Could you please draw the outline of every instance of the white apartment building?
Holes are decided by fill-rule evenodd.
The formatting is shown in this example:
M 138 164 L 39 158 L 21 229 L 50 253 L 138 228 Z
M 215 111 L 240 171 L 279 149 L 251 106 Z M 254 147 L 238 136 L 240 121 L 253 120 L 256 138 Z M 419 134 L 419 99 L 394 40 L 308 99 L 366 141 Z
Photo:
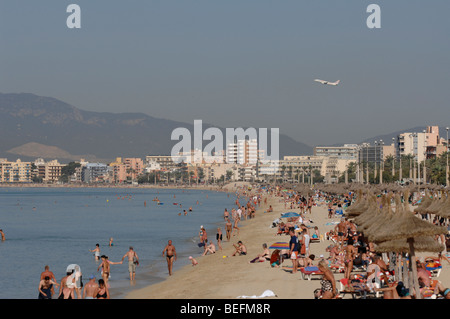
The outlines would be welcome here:
M 317 156 L 335 157 L 341 159 L 351 160 L 356 161 L 358 160 L 358 144 L 345 144 L 342 146 L 318 146 L 314 148 L 314 155 Z
M 258 157 L 260 153 L 258 149 L 258 144 L 257 139 L 252 139 L 248 140 L 239 140 L 233 143 L 228 143 L 226 153 L 226 162 L 230 164 L 234 163 L 235 164 L 256 164 L 258 160 Z
M 398 135 L 397 150 L 397 155 L 413 155 L 415 159 L 421 162 L 425 159 L 426 153 L 426 142 L 427 138 L 426 137 L 427 133 L 421 132 L 423 133 L 416 133 L 406 132 Z

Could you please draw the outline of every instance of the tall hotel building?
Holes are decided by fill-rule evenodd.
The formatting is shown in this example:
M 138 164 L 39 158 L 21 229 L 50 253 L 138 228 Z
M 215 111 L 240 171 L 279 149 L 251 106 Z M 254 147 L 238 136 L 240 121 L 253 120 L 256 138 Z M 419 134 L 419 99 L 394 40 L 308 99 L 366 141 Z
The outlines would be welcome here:
M 226 162 L 229 164 L 242 164 L 246 165 L 251 164 L 256 164 L 258 160 L 258 144 L 257 139 L 251 139 L 249 140 L 239 140 L 232 143 L 228 143 L 227 147 L 226 158 Z

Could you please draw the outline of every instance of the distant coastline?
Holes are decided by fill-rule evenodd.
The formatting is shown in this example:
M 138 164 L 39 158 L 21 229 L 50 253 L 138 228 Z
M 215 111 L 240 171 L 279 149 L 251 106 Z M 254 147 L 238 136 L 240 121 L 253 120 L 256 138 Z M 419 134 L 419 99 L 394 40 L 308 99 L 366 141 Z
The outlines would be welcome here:
M 178 185 L 174 184 L 168 185 L 155 185 L 149 184 L 129 185 L 95 184 L 54 184 L 32 183 L 0 183 L 0 188 L 93 188 L 100 189 L 98 188 L 137 189 L 175 189 L 198 190 L 216 191 L 229 192 L 234 192 L 236 189 L 236 187 L 240 188 L 244 186 L 250 186 L 252 183 L 244 182 L 232 182 L 221 186 L 219 185 L 206 185 L 200 184 L 198 185 L 194 183 L 190 185 Z

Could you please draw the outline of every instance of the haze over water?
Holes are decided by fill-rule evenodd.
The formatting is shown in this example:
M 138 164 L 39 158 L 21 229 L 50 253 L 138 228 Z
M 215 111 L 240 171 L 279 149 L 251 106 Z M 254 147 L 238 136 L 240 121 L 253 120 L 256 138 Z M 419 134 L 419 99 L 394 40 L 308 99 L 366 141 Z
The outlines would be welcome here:
M 132 245 L 139 256 L 140 264 L 137 268 L 135 285 L 130 285 L 127 260 L 121 265 L 111 265 L 110 292 L 112 298 L 122 298 L 131 289 L 140 288 L 168 277 L 167 264 L 161 252 L 170 238 L 177 250 L 178 258 L 174 266 L 174 272 L 181 266 L 189 263 L 188 255 L 199 256 L 204 250 L 197 246 L 200 225 L 204 225 L 210 239 L 215 238 L 217 226 L 224 227 L 223 212 L 226 207 L 229 211 L 234 205 L 235 196 L 227 193 L 201 190 L 153 189 L 120 188 L 0 188 L 0 227 L 5 233 L 6 241 L 0 243 L 0 299 L 37 299 L 39 279 L 45 265 L 49 265 L 59 283 L 69 264 L 77 264 L 81 267 L 84 284 L 88 282 L 89 274 L 95 274 L 98 280 L 102 277 L 97 271 L 98 263 L 89 249 L 94 249 L 97 242 L 100 246 L 101 254 L 107 255 L 110 261 L 118 262 Z M 108 247 L 108 241 L 110 237 L 114 237 L 114 247 Z M 194 210 L 184 217 L 183 210 L 188 210 L 191 205 Z M 158 205 L 152 200 L 157 196 L 164 205 Z M 182 204 L 181 208 L 173 203 Z

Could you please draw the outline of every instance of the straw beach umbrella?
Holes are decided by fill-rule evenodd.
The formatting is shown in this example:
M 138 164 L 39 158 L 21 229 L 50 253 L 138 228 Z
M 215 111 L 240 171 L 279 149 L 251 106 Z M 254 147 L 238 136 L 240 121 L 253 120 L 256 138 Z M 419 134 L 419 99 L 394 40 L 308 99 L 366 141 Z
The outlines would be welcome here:
M 436 252 L 434 253 L 442 252 L 445 248 L 443 244 L 439 244 L 433 237 L 427 236 L 422 236 L 414 238 L 413 247 L 415 252 Z M 386 241 L 375 245 L 374 249 L 378 252 L 392 252 L 407 253 L 411 253 L 411 248 L 409 242 L 405 239 L 396 239 L 398 240 Z
M 428 191 L 427 192 L 426 190 L 425 195 L 422 199 L 421 203 L 414 209 L 414 213 L 415 212 L 422 214 L 420 213 L 425 213 L 425 211 L 424 210 L 430 206 L 433 202 L 433 201 L 430 197 L 430 195 Z
M 378 230 L 377 234 L 371 234 L 371 238 L 374 243 L 379 245 L 384 242 L 399 240 L 406 240 L 409 246 L 409 251 L 411 259 L 411 264 L 414 281 L 414 287 L 419 297 L 420 297 L 420 292 L 417 280 L 417 272 L 415 252 L 415 248 L 414 244 L 417 237 L 433 236 L 436 235 L 445 234 L 447 231 L 445 227 L 436 226 L 415 216 L 407 207 L 407 201 L 404 202 L 405 209 L 398 214 L 383 228 Z

